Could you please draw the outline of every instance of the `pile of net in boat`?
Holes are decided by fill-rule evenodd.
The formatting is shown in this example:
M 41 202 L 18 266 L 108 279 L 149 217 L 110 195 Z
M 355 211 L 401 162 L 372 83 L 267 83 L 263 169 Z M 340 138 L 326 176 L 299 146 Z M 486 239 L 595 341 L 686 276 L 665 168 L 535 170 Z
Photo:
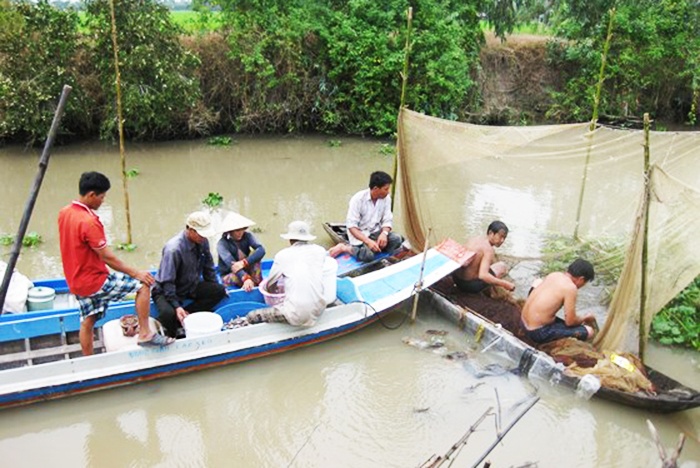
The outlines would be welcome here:
M 590 343 L 571 338 L 567 338 L 540 345 L 539 349 L 552 356 L 554 360 L 565 365 L 569 371 L 579 376 L 590 374 L 594 375 L 600 380 L 601 386 L 631 393 L 642 391 L 649 393 L 655 393 L 654 385 L 645 374 L 644 367 L 637 357 L 630 353 L 622 353 L 618 354 L 608 351 L 598 352 Z
M 645 184 L 644 131 L 615 129 L 598 126 L 591 130 L 588 123 L 580 124 L 520 127 L 479 126 L 437 119 L 404 109 L 400 113 L 398 130 L 399 192 L 398 200 L 405 233 L 413 246 L 423 246 L 428 232 L 431 245 L 447 237 L 460 240 L 483 234 L 491 220 L 501 220 L 510 227 L 508 239 L 499 251 L 516 261 L 551 257 L 570 258 L 583 242 L 599 253 L 592 260 L 598 274 L 610 271 L 615 279 L 614 292 L 605 322 L 596 342 L 603 349 L 638 351 L 640 322 L 643 317 L 642 338 L 647 336 L 652 316 L 700 274 L 700 158 L 700 132 L 650 132 L 649 147 L 651 170 Z M 643 301 L 645 314 L 641 318 L 642 250 L 646 231 L 647 242 L 646 287 Z M 552 242 L 559 248 L 555 254 L 547 253 Z M 645 186 L 649 189 L 648 210 Z

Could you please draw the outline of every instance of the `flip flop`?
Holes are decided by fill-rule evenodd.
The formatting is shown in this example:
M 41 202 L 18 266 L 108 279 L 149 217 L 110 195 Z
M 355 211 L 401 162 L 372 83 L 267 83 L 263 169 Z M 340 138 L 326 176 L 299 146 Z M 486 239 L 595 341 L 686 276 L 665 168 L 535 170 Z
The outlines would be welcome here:
M 161 335 L 155 332 L 154 334 L 149 340 L 145 341 L 138 341 L 138 346 L 149 347 L 163 347 L 172 344 L 176 341 L 174 338 Z

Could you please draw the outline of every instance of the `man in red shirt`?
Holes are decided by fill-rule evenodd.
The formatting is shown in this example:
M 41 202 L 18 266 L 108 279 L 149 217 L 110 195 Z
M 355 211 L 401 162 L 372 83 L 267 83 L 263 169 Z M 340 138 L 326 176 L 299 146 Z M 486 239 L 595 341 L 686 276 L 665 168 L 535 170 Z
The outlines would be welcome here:
M 127 265 L 117 258 L 107 245 L 103 225 L 95 212 L 102 204 L 111 185 L 107 177 L 97 172 L 87 172 L 82 174 L 79 183 L 79 198 L 59 211 L 58 222 L 61 254 L 64 273 L 69 289 L 77 298 L 80 310 L 81 324 L 79 335 L 83 355 L 93 355 L 93 332 L 95 322 L 104 316 L 110 301 L 119 301 L 129 294 L 136 292 L 135 304 L 139 325 L 139 333 L 138 344 L 144 346 L 163 346 L 173 343 L 174 339 L 165 337 L 151 331 L 149 326 L 150 286 L 154 284 L 154 277 L 147 271 L 140 271 Z M 117 272 L 110 272 L 107 267 L 110 267 Z

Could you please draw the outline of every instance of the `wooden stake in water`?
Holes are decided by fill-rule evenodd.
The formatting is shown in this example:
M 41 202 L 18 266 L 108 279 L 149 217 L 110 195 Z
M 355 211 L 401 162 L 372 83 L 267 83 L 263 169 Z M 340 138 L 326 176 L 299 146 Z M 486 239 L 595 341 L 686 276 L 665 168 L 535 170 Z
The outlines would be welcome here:
M 115 12 L 114 1 L 110 0 L 111 24 L 111 32 L 113 47 L 115 74 L 116 99 L 118 126 L 122 181 L 124 193 L 127 233 L 127 244 L 132 244 L 130 208 L 126 168 L 125 146 L 123 124 L 123 118 L 121 96 L 121 87 L 119 63 L 119 53 Z
M 423 286 L 423 278 L 424 268 L 427 256 L 427 252 L 429 247 L 429 238 L 431 230 L 429 227 L 425 240 L 424 248 L 423 253 L 423 257 L 420 270 L 419 278 L 414 287 L 415 292 L 412 310 L 411 315 L 411 322 L 415 321 L 419 296 Z
M 405 51 L 403 72 L 401 74 L 402 82 L 399 111 L 405 106 L 405 95 L 408 77 L 409 63 L 411 44 L 410 40 L 412 23 L 412 7 L 408 7 L 407 12 L 407 29 L 405 47 Z M 398 174 L 398 159 L 399 155 L 398 140 L 394 155 L 393 176 L 394 183 L 392 184 L 391 191 L 391 208 L 394 209 L 395 192 L 396 182 Z
M 642 269 L 641 274 L 640 294 L 639 325 L 639 357 L 644 363 L 645 349 L 646 320 L 645 316 L 647 297 L 647 275 L 648 253 L 648 241 L 647 239 L 649 227 L 649 210 L 651 185 L 650 180 L 650 152 L 649 139 L 650 123 L 649 114 L 645 112 L 644 117 L 644 203 L 643 217 L 644 215 L 642 252 L 641 265 Z
M 598 120 L 600 99 L 603 84 L 605 77 L 605 68 L 608 54 L 612 38 L 614 21 L 616 11 L 614 7 L 609 12 L 610 15 L 607 34 L 601 59 L 601 64 L 598 81 L 594 97 L 592 117 L 589 127 L 589 143 L 584 166 L 584 170 L 580 192 L 573 238 L 579 241 L 579 227 L 584 196 L 587 179 L 587 175 L 589 167 L 590 156 L 593 134 Z

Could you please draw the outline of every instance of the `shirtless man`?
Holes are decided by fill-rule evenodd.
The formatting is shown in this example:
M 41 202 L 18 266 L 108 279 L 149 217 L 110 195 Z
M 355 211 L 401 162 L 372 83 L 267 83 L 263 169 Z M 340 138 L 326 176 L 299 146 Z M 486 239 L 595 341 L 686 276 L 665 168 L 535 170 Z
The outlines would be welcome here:
M 454 272 L 452 276 L 456 285 L 461 291 L 469 293 L 478 293 L 491 286 L 500 286 L 511 292 L 516 288 L 514 284 L 503 279 L 508 270 L 504 262 L 495 262 L 495 247 L 500 247 L 506 239 L 508 232 L 508 228 L 502 221 L 493 221 L 488 227 L 486 235 L 473 238 L 468 241 L 465 247 L 469 250 L 475 252 L 474 259 L 467 267 L 463 267 Z
M 575 311 L 577 291 L 588 282 L 594 279 L 594 269 L 590 263 L 582 259 L 577 259 L 568 267 L 567 272 L 555 272 L 547 275 L 543 281 L 531 291 L 523 307 L 521 318 L 527 337 L 538 343 L 543 343 L 567 337 L 572 337 L 582 340 L 591 340 L 594 334 L 594 328 L 588 324 L 594 322 L 595 318 L 591 313 L 579 318 Z M 565 319 L 557 318 L 556 313 L 563 305 Z

